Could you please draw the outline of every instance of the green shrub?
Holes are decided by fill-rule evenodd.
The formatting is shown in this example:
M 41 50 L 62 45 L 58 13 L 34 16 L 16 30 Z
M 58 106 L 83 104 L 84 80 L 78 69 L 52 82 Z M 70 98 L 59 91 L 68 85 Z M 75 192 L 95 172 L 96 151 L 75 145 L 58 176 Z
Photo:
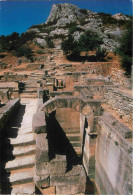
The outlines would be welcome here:
M 2 35 L 0 38 L 0 42 L 1 50 L 6 51 L 10 51 L 14 49 L 20 44 L 20 40 L 19 33 L 13 32 L 15 33 L 13 33 L 10 35 L 6 36 Z
M 46 27 L 48 25 L 44 23 L 44 24 L 33 25 L 28 29 L 37 28 L 38 28 L 38 29 L 42 27 Z
M 115 141 L 115 145 L 118 146 L 119 145 L 117 141 Z
M 21 40 L 21 45 L 25 44 L 26 42 L 31 41 L 35 38 L 36 38 L 37 34 L 36 32 L 24 32 L 26 33 L 22 33 L 20 38 Z
M 2 55 L 1 53 L 0 58 L 5 58 L 7 56 L 3 54 Z
M 30 32 L 22 33 L 20 37 L 19 35 L 20 34 L 15 32 L 10 35 L 6 36 L 1 35 L 3 36 L 0 37 L 0 45 L 2 50 L 5 51 L 10 51 L 14 50 L 16 51 L 26 43 L 29 41 L 31 41 L 36 37 L 36 33 L 34 32 Z
M 72 34 L 77 31 L 81 31 L 79 32 L 83 31 L 82 28 L 75 26 L 73 28 L 72 26 L 69 30 L 69 34 Z
M 55 39 L 62 39 L 66 38 L 66 35 L 62 34 L 56 34 L 52 37 L 50 38 Z
M 80 25 L 84 25 L 89 23 L 89 21 L 86 21 L 83 19 L 80 20 Z
M 44 30 L 47 26 L 48 25 L 44 23 L 44 24 L 33 25 L 28 29 L 32 29 L 36 28 L 41 32 L 45 31 Z
M 107 56 L 108 52 L 107 53 L 106 49 L 104 49 L 98 48 L 96 52 L 96 56 L 97 60 L 101 61 L 102 60 Z
M 37 50 L 36 53 L 39 54 L 45 54 L 44 50 Z
M 72 22 L 69 24 L 70 23 L 66 24 L 66 26 L 62 28 L 72 28 L 77 26 L 77 23 L 75 22 Z
M 125 73 L 127 76 L 131 76 L 132 68 L 132 57 L 127 55 L 122 55 L 121 58 L 121 62 L 122 68 L 127 72 Z
M 63 50 L 66 55 L 75 56 L 79 56 L 81 51 L 80 45 L 79 45 L 77 41 L 74 41 L 74 39 L 72 35 L 70 34 L 69 34 L 67 39 L 66 39 L 63 41 L 61 46 Z
M 120 47 L 116 49 L 116 52 L 120 55 L 121 59 L 121 65 L 124 69 L 126 71 L 126 75 L 129 76 L 131 76 L 132 62 L 132 23 L 130 20 L 127 24 L 127 29 L 125 33 L 123 35 L 120 41 Z
M 49 26 L 50 25 L 55 25 L 57 23 L 57 19 L 52 20 L 54 21 L 50 21 L 46 24 Z
M 49 48 L 54 48 L 54 44 L 51 37 L 49 36 L 48 35 L 45 39 Z
M 104 42 L 102 40 L 97 33 L 89 30 L 87 31 L 82 35 L 81 36 L 79 40 L 79 43 L 81 47 L 81 51 L 86 51 L 86 52 L 95 50 L 96 49 Z
M 118 20 L 114 18 L 113 18 L 111 14 L 108 14 L 100 12 L 98 14 L 101 19 L 102 19 L 102 23 L 105 25 L 108 25 L 106 24 L 111 25 L 117 25 L 121 26 L 125 25 L 127 21 L 125 20 Z
M 33 53 L 31 49 L 31 48 L 24 46 L 19 47 L 15 52 L 15 55 L 18 57 L 24 56 L 29 59 L 32 59 L 33 55 Z
M 109 56 L 107 58 L 108 60 L 112 60 L 113 58 Z
M 86 9 L 81 9 L 79 10 L 82 14 L 87 15 L 87 13 L 88 13 Z
M 97 33 L 90 31 L 85 32 L 83 35 L 82 34 L 79 40 L 78 41 L 74 40 L 74 37 L 70 34 L 69 33 L 68 38 L 63 41 L 61 46 L 64 52 L 67 56 L 73 56 L 73 58 L 75 57 L 79 57 L 81 52 L 84 51 L 86 51 L 87 54 L 89 50 L 90 51 L 97 49 L 100 45 L 101 44 L 103 43 L 101 38 L 99 37 Z

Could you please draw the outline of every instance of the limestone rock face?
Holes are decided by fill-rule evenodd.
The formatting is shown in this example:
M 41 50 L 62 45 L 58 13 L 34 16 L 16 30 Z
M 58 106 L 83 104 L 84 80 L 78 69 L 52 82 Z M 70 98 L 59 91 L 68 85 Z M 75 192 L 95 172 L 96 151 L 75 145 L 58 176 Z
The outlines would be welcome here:
M 62 29 L 60 29 L 56 28 L 55 30 L 51 31 L 49 35 L 51 36 L 58 35 L 68 35 L 68 30 Z
M 83 32 L 76 31 L 73 33 L 74 39 L 74 40 L 78 41 L 80 37 L 83 33 Z
M 124 30 L 120 30 L 119 28 L 110 29 L 112 28 L 106 28 L 104 31 L 105 35 L 106 35 L 110 38 L 117 40 L 119 39 L 124 32 Z
M 33 40 L 35 41 L 34 42 L 40 46 L 43 47 L 47 46 L 47 41 L 46 43 L 45 39 L 37 38 Z
M 55 4 L 53 5 L 49 16 L 46 22 L 47 23 L 52 22 L 56 23 L 57 26 L 66 26 L 66 24 L 74 23 L 75 22 L 79 19 L 85 18 L 86 17 L 86 13 L 81 12 L 81 10 L 76 6 L 69 3 L 65 3 L 63 4 Z
M 32 28 L 31 28 L 27 31 L 34 31 L 38 33 L 38 37 L 35 40 L 36 43 L 42 47 L 46 47 L 47 45 L 46 41 L 45 40 L 46 37 L 50 36 L 53 41 L 54 42 L 55 42 L 55 49 L 56 47 L 61 48 L 61 42 L 60 44 L 56 44 L 56 42 L 60 43 L 58 42 L 60 41 L 54 41 L 63 37 L 67 37 L 69 35 L 69 31 L 74 38 L 75 41 L 78 41 L 83 33 L 88 30 L 96 32 L 103 40 L 103 43 L 102 48 L 104 48 L 110 51 L 112 51 L 116 49 L 119 45 L 121 36 L 122 36 L 125 31 L 124 28 L 122 29 L 119 24 L 119 20 L 123 20 L 125 24 L 125 22 L 131 18 L 120 13 L 116 14 L 112 16 L 110 14 L 110 19 L 111 21 L 111 17 L 117 20 L 115 25 L 108 22 L 107 24 L 104 22 L 108 21 L 108 17 L 106 21 L 107 14 L 104 14 L 96 13 L 86 9 L 81 9 L 78 7 L 72 4 L 68 3 L 62 3 L 58 4 L 53 4 L 50 14 L 47 20 L 44 24 L 37 25 Z
M 112 16 L 112 17 L 118 20 L 129 20 L 129 17 L 126 16 L 121 13 L 119 13 Z

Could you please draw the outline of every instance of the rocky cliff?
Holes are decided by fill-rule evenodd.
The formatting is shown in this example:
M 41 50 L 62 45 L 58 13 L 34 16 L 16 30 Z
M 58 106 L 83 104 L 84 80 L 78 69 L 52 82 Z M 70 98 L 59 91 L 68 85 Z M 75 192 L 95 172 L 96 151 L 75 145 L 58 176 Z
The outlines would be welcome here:
M 42 46 L 46 46 L 46 42 L 45 40 L 48 35 L 52 39 L 63 38 L 67 37 L 68 34 L 70 29 L 76 27 L 75 31 L 71 32 L 76 40 L 77 39 L 78 39 L 83 32 L 90 30 L 97 32 L 103 39 L 104 44 L 101 46 L 104 48 L 111 51 L 115 50 L 115 48 L 119 46 L 119 40 L 121 36 L 125 30 L 125 26 L 126 22 L 130 19 L 129 17 L 122 14 L 117 14 L 113 16 L 109 14 L 99 13 L 95 13 L 89 10 L 83 9 L 81 9 L 76 6 L 69 3 L 65 3 L 61 4 L 55 4 L 53 5 L 49 16 L 47 20 L 44 24 L 36 25 L 32 26 L 28 31 L 34 31 L 39 34 L 38 35 L 39 38 L 36 39 L 36 42 Z

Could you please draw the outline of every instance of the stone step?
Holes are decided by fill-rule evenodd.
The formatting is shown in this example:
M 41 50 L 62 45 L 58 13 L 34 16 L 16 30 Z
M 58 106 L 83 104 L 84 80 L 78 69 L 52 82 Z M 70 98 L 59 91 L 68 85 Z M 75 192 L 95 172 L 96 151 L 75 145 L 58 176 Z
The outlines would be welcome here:
M 67 137 L 69 140 L 70 141 L 80 141 L 80 136 L 79 135 L 75 135 L 71 134 L 73 135 L 67 135 Z
M 81 142 L 79 141 L 80 142 L 76 141 L 72 141 L 70 142 L 73 147 L 81 147 Z
M 81 155 L 82 154 L 82 150 L 81 147 L 74 147 L 74 149 L 77 154 L 77 155 Z
M 19 135 L 15 138 L 10 138 L 9 141 L 10 139 L 10 144 L 13 146 L 22 146 L 31 145 L 35 144 L 35 137 L 34 133 L 30 133 L 28 134 Z M 7 141 L 8 143 L 8 140 Z
M 80 136 L 80 132 L 78 131 L 67 131 L 64 133 L 68 136 L 76 136 L 74 135 L 79 136 Z M 63 128 L 63 130 L 64 130 L 64 129 Z
M 20 128 L 18 127 L 9 129 L 11 130 L 9 131 L 8 131 L 6 135 L 7 135 L 7 137 L 13 138 L 14 136 L 14 138 L 19 135 L 22 134 L 28 134 L 33 133 L 31 124 L 30 124 L 25 125 L 27 124 L 23 125 L 22 129 L 20 126 Z M 32 123 L 32 119 L 28 119 L 30 120 L 28 121 Z
M 27 184 L 15 185 L 11 186 L 12 188 L 11 195 L 15 195 L 20 194 L 18 195 L 22 194 L 21 195 L 25 194 L 30 195 L 35 194 L 35 184 L 33 183 L 25 183 Z
M 35 154 L 36 152 L 36 145 L 30 145 L 28 146 L 20 146 L 14 147 L 12 152 L 9 150 L 7 150 L 6 154 L 8 155 L 6 156 L 11 156 L 12 155 L 16 157 L 30 155 L 31 154 Z
M 33 131 L 32 132 L 32 127 L 29 127 L 25 128 L 20 128 L 18 132 L 18 135 L 22 134 L 20 135 L 25 134 L 32 133 Z
M 12 171 L 10 172 L 9 181 L 12 185 L 22 184 L 26 183 L 33 182 L 34 168 L 27 168 L 29 169 L 24 169 Z
M 20 96 L 20 98 L 38 98 L 38 95 L 36 93 L 34 94 L 21 93 Z
M 18 157 L 15 159 L 7 162 L 5 166 L 5 169 L 8 171 L 20 169 L 33 167 L 35 163 L 35 155 L 26 155 L 28 156 L 24 156 Z
M 27 87 L 26 85 L 25 90 L 28 91 L 37 91 L 37 87 L 29 87 L 31 86 Z
M 25 90 L 27 87 L 27 89 L 29 88 L 32 89 L 30 88 L 35 89 L 37 88 L 37 83 L 35 81 L 34 85 L 32 81 L 31 80 L 32 84 L 30 83 L 25 83 Z
M 34 93 L 37 93 L 37 90 L 36 89 L 32 89 L 28 88 L 28 89 L 23 90 L 23 93 L 32 93 L 30 94 Z

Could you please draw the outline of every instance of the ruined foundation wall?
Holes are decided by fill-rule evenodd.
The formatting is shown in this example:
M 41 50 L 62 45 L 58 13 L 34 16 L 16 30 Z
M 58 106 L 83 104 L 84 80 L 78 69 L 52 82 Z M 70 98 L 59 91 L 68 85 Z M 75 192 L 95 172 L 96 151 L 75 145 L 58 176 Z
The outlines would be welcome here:
M 16 74 L 12 75 L 11 74 L 9 75 L 10 74 L 5 74 L 1 80 L 2 81 L 10 82 L 19 81 L 25 81 L 27 79 L 27 75 L 22 75 L 18 74 L 14 75 Z
M 110 104 L 111 107 L 115 110 L 116 110 L 117 113 L 122 116 L 123 119 L 127 122 L 131 123 L 132 119 L 132 99 L 131 95 L 126 93 L 125 91 L 125 93 L 116 88 L 110 88 L 106 90 L 105 94 L 105 98 L 108 104 Z
M 9 97 L 8 98 L 8 94 L 9 90 L 7 89 L 2 89 L 4 90 L 0 90 L 0 100 L 3 102 L 7 102 Z
M 121 124 L 113 117 L 110 114 L 104 113 L 102 117 L 100 118 L 99 123 L 99 128 L 97 140 L 96 153 L 96 183 L 98 187 L 100 190 L 101 194 L 119 194 L 117 195 L 126 194 L 130 195 L 133 193 L 131 192 L 132 188 L 131 182 L 132 176 L 132 168 L 131 170 L 132 164 L 131 159 L 132 151 L 130 139 L 131 135 L 131 131 L 123 125 Z
M 118 112 L 119 117 L 120 117 L 127 123 L 132 124 L 132 98 L 131 94 L 128 93 L 128 91 L 124 91 L 117 88 L 117 85 L 116 87 L 109 85 L 88 85 L 90 86 L 84 85 L 86 86 L 76 86 L 74 87 L 75 91 L 78 91 L 81 96 L 82 97 L 86 99 L 90 98 L 91 97 L 94 99 L 98 99 L 100 98 L 105 103 L 110 106 L 110 108 L 116 111 L 117 114 Z

